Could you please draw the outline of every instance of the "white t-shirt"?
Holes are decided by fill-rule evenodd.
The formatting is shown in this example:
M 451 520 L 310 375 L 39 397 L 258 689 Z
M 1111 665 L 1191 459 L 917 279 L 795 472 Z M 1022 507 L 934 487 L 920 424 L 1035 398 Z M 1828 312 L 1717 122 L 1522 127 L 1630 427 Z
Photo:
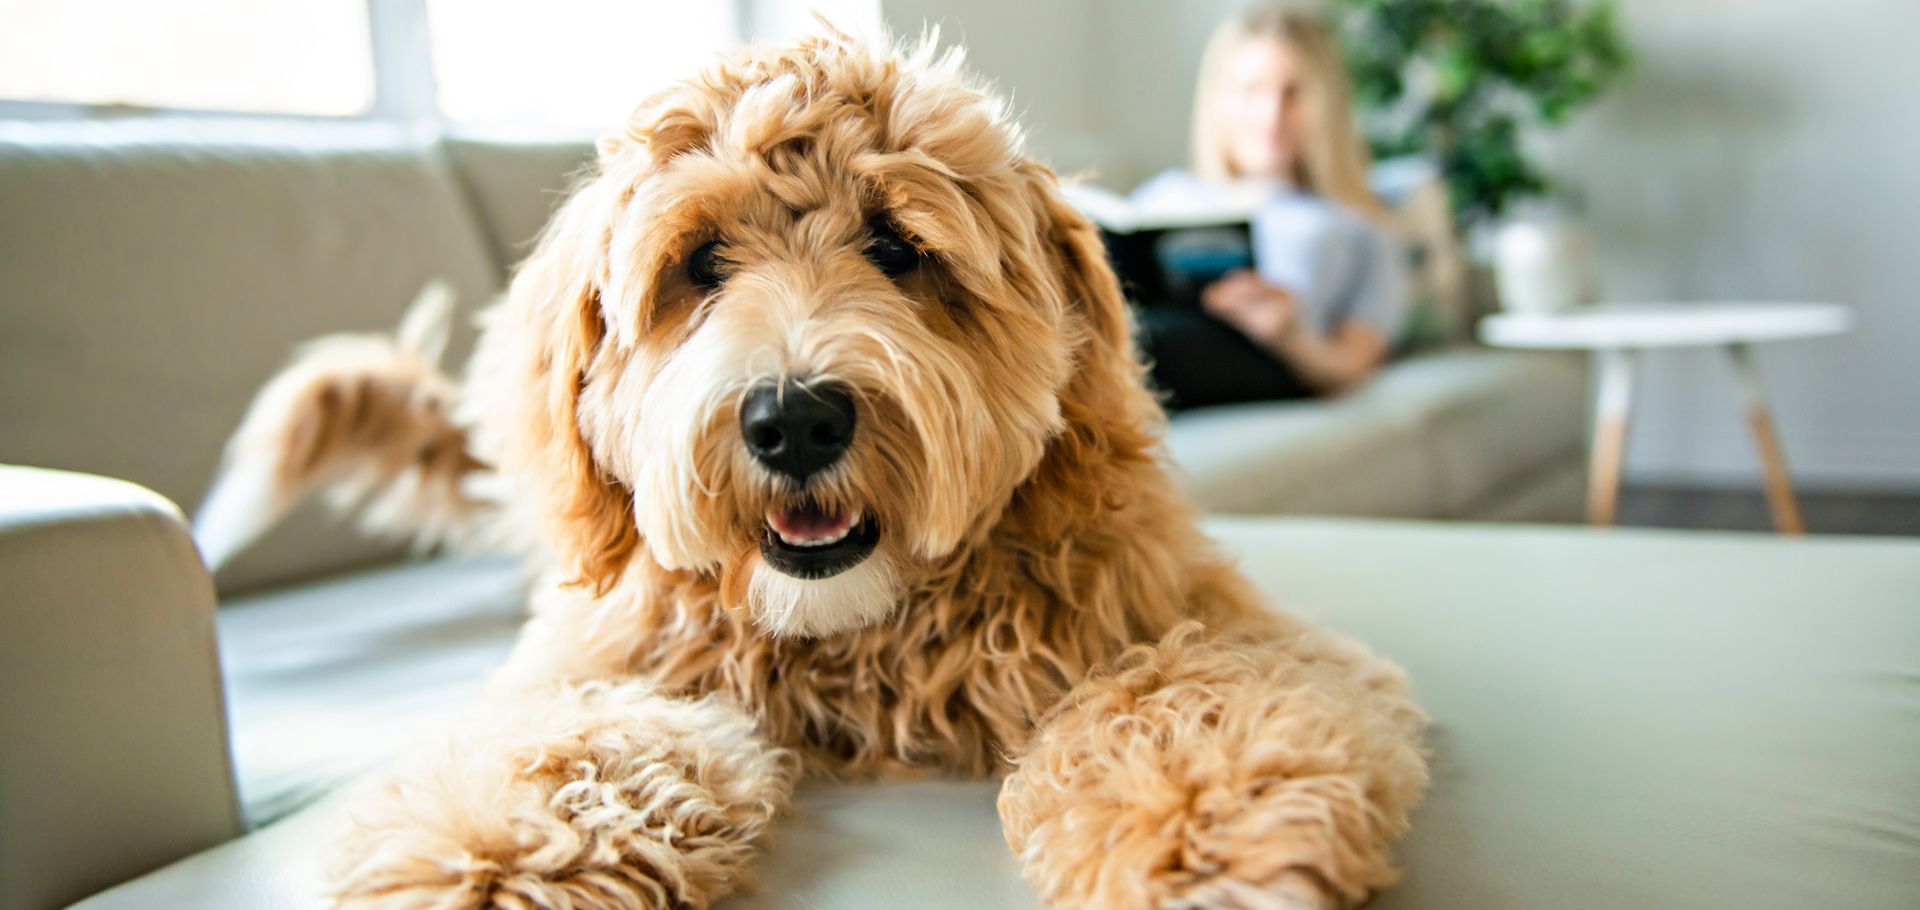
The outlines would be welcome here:
M 1281 184 L 1223 183 L 1202 179 L 1183 169 L 1165 171 L 1139 186 L 1129 197 L 1136 205 L 1157 206 L 1181 203 L 1230 204 L 1256 192 L 1261 199 L 1251 223 L 1254 265 L 1264 281 L 1293 293 L 1305 324 L 1326 335 L 1350 319 L 1370 324 L 1390 343 L 1397 340 L 1408 308 L 1409 282 L 1405 252 L 1396 239 L 1358 213 L 1340 205 Z

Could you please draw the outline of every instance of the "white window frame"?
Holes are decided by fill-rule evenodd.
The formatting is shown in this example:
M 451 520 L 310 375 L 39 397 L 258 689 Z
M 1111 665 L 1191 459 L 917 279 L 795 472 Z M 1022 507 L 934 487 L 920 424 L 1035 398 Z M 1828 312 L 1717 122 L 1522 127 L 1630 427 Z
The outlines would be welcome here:
M 0 119 L 69 120 L 140 118 L 234 119 L 337 123 L 376 122 L 430 126 L 443 130 L 457 126 L 446 119 L 438 107 L 425 0 L 366 0 L 374 82 L 373 98 L 365 112 L 348 115 L 325 115 L 259 111 L 233 111 L 135 105 L 0 99 Z M 765 20 L 759 7 L 779 0 L 685 0 L 689 2 L 726 2 L 734 6 L 734 19 L 743 40 L 759 33 L 758 23 Z M 555 126 L 554 133 L 571 133 L 567 128 Z

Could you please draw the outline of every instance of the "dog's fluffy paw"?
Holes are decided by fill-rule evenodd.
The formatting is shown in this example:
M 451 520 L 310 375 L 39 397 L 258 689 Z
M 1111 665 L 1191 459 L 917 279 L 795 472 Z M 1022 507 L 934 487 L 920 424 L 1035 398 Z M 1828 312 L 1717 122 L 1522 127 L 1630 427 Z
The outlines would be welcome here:
M 1160 910 L 1338 910 L 1345 905 L 1323 876 L 1309 869 L 1296 868 L 1287 870 L 1271 883 L 1255 884 L 1227 879 L 1214 879 L 1203 882 L 1164 904 Z
M 331 906 L 359 910 L 481 910 L 485 908 L 569 908 L 573 910 L 660 910 L 701 907 L 744 882 L 746 862 L 774 813 L 784 805 L 797 768 L 790 754 L 766 745 L 749 716 L 724 702 L 664 697 L 642 682 L 586 683 L 496 704 L 429 762 L 366 792 L 352 808 L 353 826 L 333 848 L 329 872 Z

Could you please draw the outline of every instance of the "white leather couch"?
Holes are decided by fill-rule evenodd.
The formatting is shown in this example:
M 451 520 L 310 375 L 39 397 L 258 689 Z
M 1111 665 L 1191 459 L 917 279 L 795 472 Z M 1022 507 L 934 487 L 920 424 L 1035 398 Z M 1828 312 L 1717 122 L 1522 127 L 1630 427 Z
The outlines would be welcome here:
M 1372 906 L 1442 910 L 1677 908 L 1681 910 L 1912 910 L 1920 894 L 1920 541 L 1660 532 L 1486 524 L 1231 517 L 1210 525 L 1264 590 L 1294 611 L 1361 638 L 1409 669 L 1416 695 L 1434 718 L 1435 781 L 1402 851 L 1407 879 Z M 302 910 L 317 907 L 317 850 L 342 819 L 335 795 L 243 838 L 231 782 L 214 642 L 215 600 L 175 509 L 144 489 L 102 478 L 0 467 L 0 712 L 0 907 L 51 910 L 92 893 L 76 910 Z M 484 666 L 512 637 L 511 611 L 456 614 L 397 610 L 393 576 L 375 571 L 321 583 L 340 620 L 282 627 L 251 611 L 291 608 L 269 600 L 223 608 L 221 652 L 239 741 L 265 721 L 279 724 L 276 748 L 333 755 L 336 771 L 433 724 L 475 693 Z M 722 903 L 722 909 L 1036 908 L 998 833 L 992 782 L 807 786 L 760 859 L 760 890 Z M 445 583 L 511 590 L 508 566 L 402 568 Z M 248 717 L 247 688 L 270 684 L 281 689 L 283 717 Z M 345 695 L 325 680 L 353 676 Z

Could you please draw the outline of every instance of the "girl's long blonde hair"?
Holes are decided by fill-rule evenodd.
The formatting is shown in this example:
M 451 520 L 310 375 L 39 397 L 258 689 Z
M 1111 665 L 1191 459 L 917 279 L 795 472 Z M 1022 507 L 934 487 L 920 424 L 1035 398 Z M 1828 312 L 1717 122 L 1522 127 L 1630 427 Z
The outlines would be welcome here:
M 1369 187 L 1370 155 L 1356 128 L 1352 108 L 1352 92 L 1337 42 L 1324 19 L 1301 8 L 1280 4 L 1261 4 L 1246 10 L 1217 27 L 1203 54 L 1195 96 L 1191 136 L 1192 167 L 1198 176 L 1218 181 L 1245 177 L 1234 168 L 1224 134 L 1228 126 L 1218 111 L 1218 99 L 1232 56 L 1249 41 L 1261 39 L 1281 41 L 1296 55 L 1304 70 L 1302 98 L 1312 116 L 1290 179 L 1300 188 L 1374 218 L 1384 218 L 1387 212 Z

